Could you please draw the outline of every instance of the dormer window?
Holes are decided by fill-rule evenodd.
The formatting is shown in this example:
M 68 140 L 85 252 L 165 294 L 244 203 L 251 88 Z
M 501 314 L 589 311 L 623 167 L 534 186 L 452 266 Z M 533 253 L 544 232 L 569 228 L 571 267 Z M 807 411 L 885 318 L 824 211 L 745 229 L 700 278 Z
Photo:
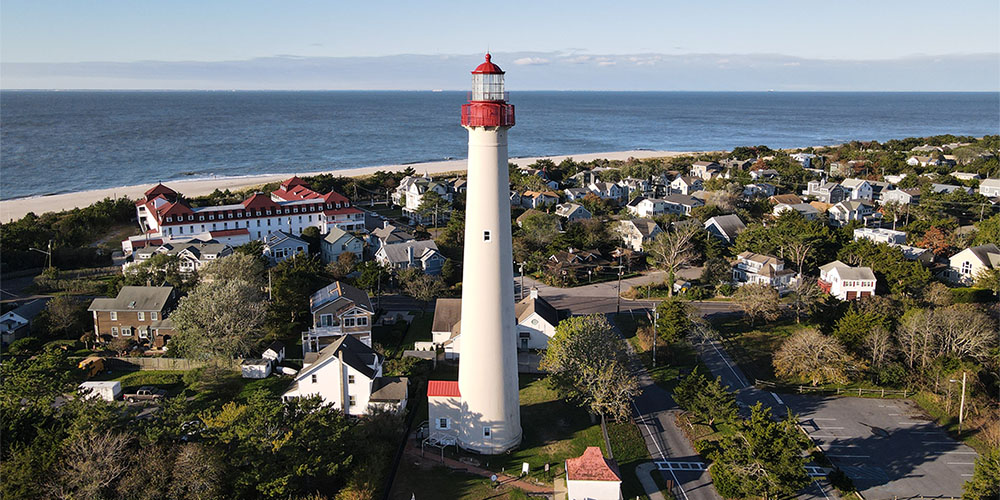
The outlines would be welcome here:
M 271 210 L 267 210 L 265 211 L 266 215 L 271 215 L 272 213 L 272 211 Z
M 167 216 L 169 217 L 166 218 L 166 222 L 170 222 L 172 221 L 172 217 Z
M 194 215 L 189 215 L 188 218 L 189 221 L 193 221 L 194 219 Z
M 298 207 L 295 207 L 293 211 L 294 213 L 298 213 L 299 211 Z
M 262 212 L 258 210 L 257 212 L 256 210 L 256 216 L 258 216 L 258 217 L 262 215 Z
M 214 215 L 210 215 L 208 216 L 209 220 L 213 220 L 215 219 Z
M 326 206 L 327 206 L 327 209 L 332 209 L 333 207 L 333 205 L 328 203 Z

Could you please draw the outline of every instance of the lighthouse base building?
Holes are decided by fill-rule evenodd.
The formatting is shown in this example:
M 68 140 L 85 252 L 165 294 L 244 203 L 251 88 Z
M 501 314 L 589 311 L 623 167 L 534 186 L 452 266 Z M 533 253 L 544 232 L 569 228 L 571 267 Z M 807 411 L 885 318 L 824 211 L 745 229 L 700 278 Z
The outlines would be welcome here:
M 463 340 L 458 381 L 430 381 L 428 385 L 429 419 L 429 442 L 436 445 L 456 445 L 464 449 L 484 454 L 500 454 L 520 445 L 521 433 L 516 351 L 518 330 L 513 297 L 513 267 L 507 144 L 507 132 L 514 124 L 514 107 L 506 102 L 502 70 L 491 62 L 487 53 L 486 61 L 473 71 L 473 83 L 470 101 L 462 106 L 461 123 L 469 134 L 469 145 L 461 321 L 456 325 Z

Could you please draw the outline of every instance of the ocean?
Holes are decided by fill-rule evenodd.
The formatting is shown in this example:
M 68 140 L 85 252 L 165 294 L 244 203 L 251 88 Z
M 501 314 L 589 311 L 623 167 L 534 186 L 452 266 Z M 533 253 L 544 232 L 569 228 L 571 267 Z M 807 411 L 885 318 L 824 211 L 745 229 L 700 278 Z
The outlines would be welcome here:
M 191 178 L 301 172 L 465 158 L 467 134 L 459 125 L 459 108 L 466 100 L 466 92 L 338 91 L 292 92 L 2 91 L 0 95 L 0 199 L 5 199 Z M 636 149 L 702 151 L 763 144 L 774 148 L 835 144 L 852 140 L 879 140 L 940 134 L 979 135 L 1000 133 L 1000 96 L 996 93 L 842 93 L 750 92 L 514 92 L 510 100 L 516 107 L 517 125 L 509 135 L 511 157 L 573 154 Z

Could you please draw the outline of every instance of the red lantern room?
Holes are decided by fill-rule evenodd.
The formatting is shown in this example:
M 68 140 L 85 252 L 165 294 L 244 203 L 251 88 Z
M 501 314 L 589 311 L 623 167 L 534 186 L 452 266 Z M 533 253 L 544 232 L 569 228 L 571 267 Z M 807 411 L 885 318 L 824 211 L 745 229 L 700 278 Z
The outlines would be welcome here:
M 504 87 L 504 73 L 502 69 L 491 61 L 491 56 L 488 52 L 485 57 L 485 62 L 481 64 L 472 71 L 472 91 L 469 98 L 469 103 L 462 106 L 461 120 L 462 126 L 473 127 L 481 126 L 486 127 L 509 127 L 515 125 L 514 114 L 514 106 L 506 102 L 507 97 Z

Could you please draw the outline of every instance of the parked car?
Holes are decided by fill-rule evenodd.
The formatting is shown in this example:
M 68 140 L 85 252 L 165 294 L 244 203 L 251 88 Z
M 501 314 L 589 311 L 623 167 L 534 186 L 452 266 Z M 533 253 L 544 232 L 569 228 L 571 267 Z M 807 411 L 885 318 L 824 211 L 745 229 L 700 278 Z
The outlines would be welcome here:
M 123 397 L 129 403 L 140 401 L 152 401 L 157 402 L 161 400 L 165 397 L 166 391 L 152 386 L 141 386 L 136 393 L 127 394 Z

